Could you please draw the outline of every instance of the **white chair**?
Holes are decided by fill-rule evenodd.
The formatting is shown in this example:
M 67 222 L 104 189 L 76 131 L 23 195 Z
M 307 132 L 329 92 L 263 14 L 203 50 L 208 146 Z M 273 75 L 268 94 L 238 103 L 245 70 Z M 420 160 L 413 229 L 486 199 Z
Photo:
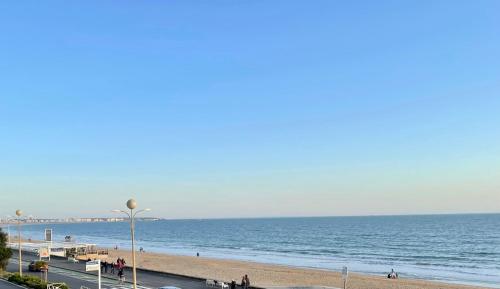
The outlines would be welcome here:
M 77 259 L 73 257 L 69 257 L 68 260 L 68 262 L 79 263 L 79 259 L 78 261 Z
M 216 284 L 214 280 L 208 279 L 206 281 L 206 286 L 209 287 L 216 287 Z
M 221 289 L 225 289 L 229 288 L 229 285 L 227 283 L 221 282 L 220 281 Z

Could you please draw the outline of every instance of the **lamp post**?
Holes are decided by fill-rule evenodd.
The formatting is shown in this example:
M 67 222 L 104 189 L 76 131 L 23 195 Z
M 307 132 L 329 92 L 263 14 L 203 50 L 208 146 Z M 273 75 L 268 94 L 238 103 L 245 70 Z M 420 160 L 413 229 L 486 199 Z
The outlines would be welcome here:
M 139 213 L 147 211 L 150 211 L 150 209 L 145 209 L 137 211 L 134 214 L 134 210 L 137 206 L 137 202 L 133 199 L 129 199 L 126 204 L 128 208 L 130 211 L 130 213 L 126 211 L 120 210 L 112 210 L 112 212 L 119 213 L 123 213 L 127 215 L 129 219 L 130 225 L 132 252 L 131 250 L 132 256 L 132 268 L 133 288 L 137 289 L 136 271 L 135 248 L 135 216 Z
M 18 256 L 19 266 L 19 275 L 22 276 L 22 261 L 21 242 L 21 220 L 20 218 L 22 214 L 22 212 L 19 208 L 15 213 L 17 217 L 18 235 Z

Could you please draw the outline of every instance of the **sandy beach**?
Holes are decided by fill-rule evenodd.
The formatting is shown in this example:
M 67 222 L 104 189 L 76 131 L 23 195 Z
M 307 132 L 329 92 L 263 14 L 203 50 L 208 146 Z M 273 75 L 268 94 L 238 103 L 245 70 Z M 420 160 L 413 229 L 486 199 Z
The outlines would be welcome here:
M 217 280 L 229 281 L 233 279 L 239 283 L 243 274 L 248 274 L 253 285 L 261 287 L 300 286 L 311 286 L 344 287 L 340 272 L 311 269 L 307 269 L 276 265 L 230 260 L 190 256 L 182 256 L 152 253 L 138 253 L 136 255 L 138 267 L 153 270 Z M 487 287 L 460 285 L 420 280 L 404 279 L 392 280 L 382 277 L 350 273 L 347 288 L 366 289 L 384 289 L 388 288 L 407 289 L 446 289 L 457 288 L 470 289 Z M 110 249 L 107 261 L 115 261 L 118 257 L 125 258 L 126 262 L 131 263 L 131 252 Z

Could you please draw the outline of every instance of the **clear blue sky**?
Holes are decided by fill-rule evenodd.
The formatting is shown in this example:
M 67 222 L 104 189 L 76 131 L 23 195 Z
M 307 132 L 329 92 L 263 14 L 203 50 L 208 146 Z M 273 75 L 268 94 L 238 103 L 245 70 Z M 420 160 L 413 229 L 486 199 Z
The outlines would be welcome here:
M 121 1 L 86 1 L 2 1 L 0 5 L 0 213 L 6 215 L 21 207 L 28 214 L 42 217 L 108 215 L 109 209 L 124 207 L 127 198 L 134 195 L 142 207 L 152 207 L 156 216 L 173 218 L 438 213 L 463 212 L 500 212 L 500 1 Z

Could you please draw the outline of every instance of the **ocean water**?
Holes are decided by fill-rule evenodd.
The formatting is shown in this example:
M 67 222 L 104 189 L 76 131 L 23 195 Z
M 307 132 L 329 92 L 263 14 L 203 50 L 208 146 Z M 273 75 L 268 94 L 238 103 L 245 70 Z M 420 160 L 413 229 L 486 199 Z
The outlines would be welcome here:
M 415 278 L 467 284 L 481 285 L 500 288 L 500 214 L 473 214 L 466 215 L 386 216 L 364 217 L 271 218 L 259 219 L 179 220 L 145 221 L 137 222 L 136 240 L 146 251 L 163 252 L 172 254 L 193 255 L 199 252 L 202 256 L 245 260 L 339 271 L 346 265 L 351 271 L 385 276 L 393 267 L 404 278 Z M 23 226 L 23 236 L 42 240 L 44 228 L 52 228 L 56 240 L 63 240 L 64 236 L 71 235 L 79 242 L 95 243 L 101 246 L 129 248 L 129 230 L 128 223 L 84 223 L 78 224 L 31 225 Z

